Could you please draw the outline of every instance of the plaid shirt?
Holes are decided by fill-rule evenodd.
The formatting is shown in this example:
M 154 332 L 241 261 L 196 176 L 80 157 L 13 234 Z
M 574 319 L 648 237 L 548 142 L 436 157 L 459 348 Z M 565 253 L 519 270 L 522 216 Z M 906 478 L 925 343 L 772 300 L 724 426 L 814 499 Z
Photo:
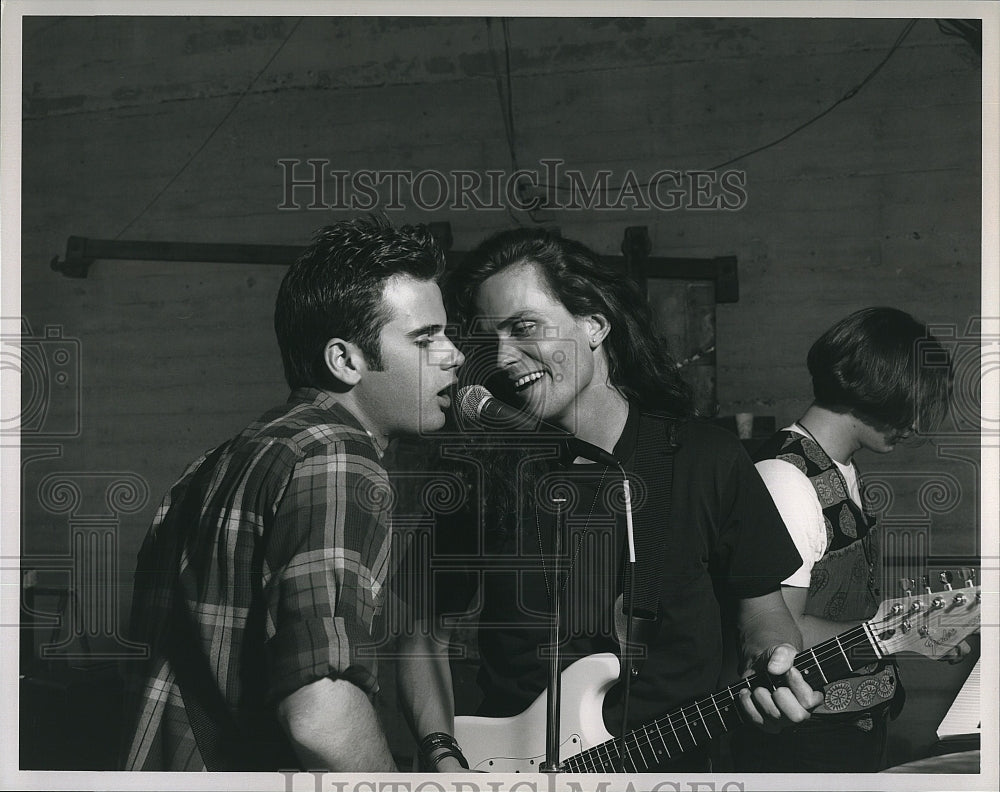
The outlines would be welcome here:
M 372 695 L 378 690 L 372 631 L 389 565 L 388 481 L 374 443 L 351 414 L 320 390 L 294 390 L 287 404 L 269 412 L 235 438 L 192 464 L 163 500 L 139 554 L 132 611 L 132 635 L 150 646 L 150 655 L 133 687 L 131 716 L 136 719 L 124 767 L 130 770 L 206 770 L 191 723 L 192 686 L 178 686 L 178 662 L 204 670 L 204 699 L 217 701 L 208 718 L 213 733 L 232 733 L 221 755 L 224 769 L 291 769 L 298 765 L 275 714 L 276 703 L 301 687 L 325 677 L 347 679 Z M 178 614 L 189 630 L 178 639 Z

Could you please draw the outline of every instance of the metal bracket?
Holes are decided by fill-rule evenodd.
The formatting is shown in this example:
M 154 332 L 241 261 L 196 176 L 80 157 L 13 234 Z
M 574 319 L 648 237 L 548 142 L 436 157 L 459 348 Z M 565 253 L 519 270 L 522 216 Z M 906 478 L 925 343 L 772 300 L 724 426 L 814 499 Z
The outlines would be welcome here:
M 240 263 L 278 265 L 286 266 L 291 264 L 305 248 L 301 246 L 225 243 L 198 243 L 128 240 L 106 240 L 72 236 L 67 241 L 65 261 L 60 262 L 56 256 L 51 263 L 51 268 L 68 277 L 87 278 L 91 264 L 96 260 L 111 259 L 142 261 L 188 261 L 212 263 Z

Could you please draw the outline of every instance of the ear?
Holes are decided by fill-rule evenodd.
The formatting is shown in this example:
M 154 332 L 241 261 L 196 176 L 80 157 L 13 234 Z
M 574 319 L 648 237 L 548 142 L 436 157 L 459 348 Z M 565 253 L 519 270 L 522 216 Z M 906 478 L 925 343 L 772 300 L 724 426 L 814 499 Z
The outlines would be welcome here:
M 611 326 L 606 317 L 602 314 L 594 314 L 587 317 L 585 321 L 591 349 L 597 349 L 603 342 L 611 330 Z
M 327 343 L 324 349 L 324 361 L 328 369 L 334 377 L 348 387 L 352 387 L 358 383 L 367 369 L 367 365 L 363 354 L 357 345 L 339 338 L 331 338 Z

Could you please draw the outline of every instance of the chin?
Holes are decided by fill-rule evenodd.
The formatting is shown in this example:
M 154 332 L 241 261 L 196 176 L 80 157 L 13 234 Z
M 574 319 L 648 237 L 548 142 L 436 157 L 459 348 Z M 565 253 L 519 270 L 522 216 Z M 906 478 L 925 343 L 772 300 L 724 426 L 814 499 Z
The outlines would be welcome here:
M 556 400 L 551 395 L 539 392 L 538 394 L 529 394 L 529 397 L 523 400 L 522 405 L 522 409 L 526 412 L 542 420 L 551 421 L 566 411 L 566 405 L 557 404 Z
M 435 411 L 435 413 L 424 416 L 416 433 L 421 434 L 438 431 L 444 427 L 446 420 L 445 414 L 440 411 Z

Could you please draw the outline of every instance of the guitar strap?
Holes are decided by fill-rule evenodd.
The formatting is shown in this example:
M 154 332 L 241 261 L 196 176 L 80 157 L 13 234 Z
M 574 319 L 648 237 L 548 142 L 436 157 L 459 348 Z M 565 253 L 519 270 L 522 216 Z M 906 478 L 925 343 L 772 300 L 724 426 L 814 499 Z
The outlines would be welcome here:
M 674 458 L 677 447 L 674 437 L 676 420 L 644 414 L 640 416 L 634 460 L 628 471 L 640 485 L 632 488 L 643 493 L 639 508 L 633 510 L 633 527 L 636 557 L 634 591 L 632 587 L 630 564 L 626 566 L 620 607 L 615 608 L 616 631 L 620 646 L 624 647 L 627 628 L 624 614 L 629 613 L 629 594 L 634 593 L 631 637 L 634 655 L 638 661 L 645 657 L 645 649 L 662 620 L 659 601 L 668 544 L 666 534 L 670 529 Z

